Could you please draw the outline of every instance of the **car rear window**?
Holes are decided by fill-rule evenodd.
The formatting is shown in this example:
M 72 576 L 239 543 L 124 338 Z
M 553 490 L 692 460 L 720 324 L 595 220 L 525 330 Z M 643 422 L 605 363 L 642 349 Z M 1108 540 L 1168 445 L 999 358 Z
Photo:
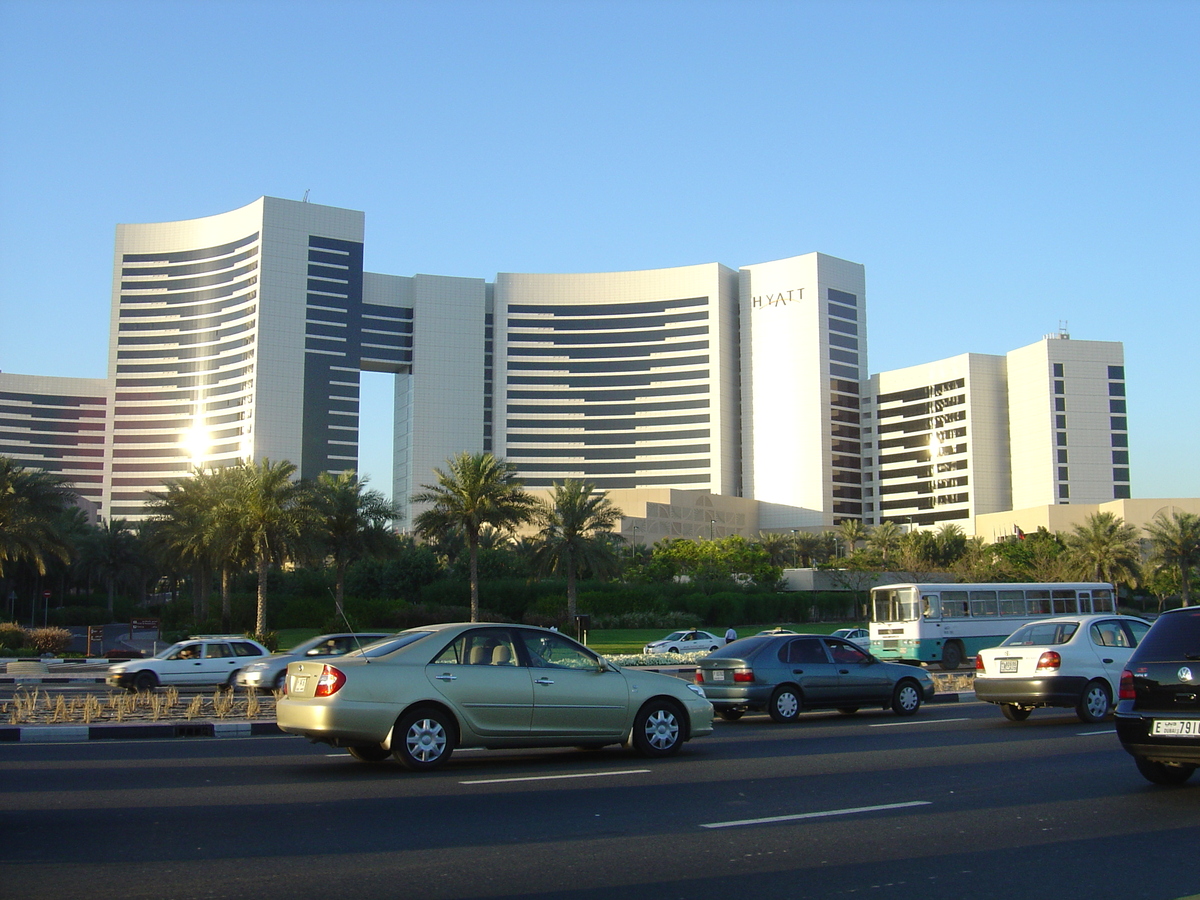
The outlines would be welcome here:
M 1200 658 L 1200 608 L 1190 609 L 1184 611 L 1167 613 L 1158 618 L 1141 642 L 1135 654 L 1137 661 L 1162 661 L 1191 660 Z
M 1002 646 L 1047 646 L 1061 644 L 1068 642 L 1080 626 L 1077 622 L 1060 622 L 1054 623 L 1042 622 L 1029 624 L 1019 629 L 1008 638 L 1002 642 Z
M 433 633 L 426 631 L 414 631 L 404 633 L 391 638 L 368 645 L 361 650 L 352 651 L 348 656 L 361 656 L 369 658 L 376 658 L 386 655 L 411 644 Z

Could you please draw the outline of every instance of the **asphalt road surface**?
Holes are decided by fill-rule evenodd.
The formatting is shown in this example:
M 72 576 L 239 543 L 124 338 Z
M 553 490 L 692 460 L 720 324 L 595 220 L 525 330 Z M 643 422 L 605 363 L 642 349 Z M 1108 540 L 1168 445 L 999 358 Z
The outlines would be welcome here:
M 370 765 L 296 737 L 0 745 L 0 896 L 15 898 L 285 898 L 329 897 L 510 898 L 793 900 L 846 897 L 1095 900 L 1166 900 L 1200 894 L 1200 777 L 1181 789 L 1156 788 L 1143 780 L 1117 742 L 1111 723 L 1083 726 L 1070 712 L 1038 711 L 1026 723 L 1010 723 L 988 704 L 928 705 L 912 720 L 885 713 L 807 714 L 796 725 L 775 725 L 762 715 L 717 724 L 715 735 L 690 742 L 675 759 L 648 762 L 617 748 L 601 751 L 460 752 L 439 772 L 413 775 L 393 763 Z

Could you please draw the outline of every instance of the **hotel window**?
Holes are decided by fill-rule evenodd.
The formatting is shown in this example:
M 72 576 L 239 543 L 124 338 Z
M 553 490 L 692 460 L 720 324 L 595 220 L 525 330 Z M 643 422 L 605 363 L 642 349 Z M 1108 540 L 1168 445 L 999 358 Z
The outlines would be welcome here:
M 1060 499 L 1069 499 L 1069 486 L 1066 484 L 1060 484 L 1058 494 Z
M 1065 411 L 1065 397 L 1055 397 L 1055 410 L 1059 412 Z
M 1128 430 L 1127 423 L 1127 418 L 1123 416 L 1114 416 L 1110 418 L 1112 430 L 1123 431 Z
M 1057 449 L 1057 459 L 1060 464 L 1066 464 L 1068 461 L 1068 451 L 1065 449 Z
M 1124 380 L 1125 376 L 1123 366 L 1108 366 L 1108 378 L 1116 380 Z
M 1061 363 L 1053 363 L 1053 373 L 1056 378 L 1060 378 L 1064 376 L 1064 365 Z
M 1054 381 L 1054 390 L 1055 394 L 1061 394 L 1065 393 L 1064 381 L 1059 380 Z
M 1058 469 L 1058 480 L 1064 482 L 1069 480 L 1068 473 L 1068 468 L 1061 465 Z
M 1057 432 L 1056 436 L 1056 440 L 1057 446 L 1061 447 L 1065 447 L 1067 444 L 1067 436 L 1065 432 Z M 1118 436 L 1114 435 L 1114 439 Z
M 1113 468 L 1113 480 L 1119 482 L 1126 482 L 1130 481 L 1129 472 L 1129 468 Z
M 1110 399 L 1109 403 L 1110 409 L 1110 413 L 1118 414 L 1122 414 L 1126 413 L 1126 401 L 1123 399 Z
M 1112 450 L 1112 461 L 1114 465 L 1129 465 L 1129 452 L 1126 450 Z
M 1111 382 L 1109 385 L 1109 396 L 1124 397 L 1125 395 L 1125 384 L 1118 382 Z
M 1131 487 L 1127 484 L 1114 485 L 1114 499 L 1131 499 Z
M 1056 415 L 1056 427 L 1062 429 L 1066 428 L 1066 415 Z

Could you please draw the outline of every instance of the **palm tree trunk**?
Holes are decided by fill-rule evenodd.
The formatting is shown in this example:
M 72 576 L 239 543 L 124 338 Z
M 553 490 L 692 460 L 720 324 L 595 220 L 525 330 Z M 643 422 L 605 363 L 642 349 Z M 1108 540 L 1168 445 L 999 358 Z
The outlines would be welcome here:
M 222 631 L 228 634 L 231 627 L 231 604 L 232 582 L 232 573 L 229 565 L 223 565 L 221 573 L 222 619 Z
M 569 545 L 565 550 L 565 557 L 567 580 L 567 628 L 574 628 L 576 620 L 577 608 L 577 591 L 576 574 L 571 549 Z
M 339 561 L 337 565 L 336 572 L 335 607 L 335 615 L 339 618 L 344 618 L 344 580 L 347 564 L 343 561 Z
M 269 558 L 264 554 L 260 554 L 257 559 L 256 566 L 258 578 L 257 593 L 256 636 L 260 638 L 266 634 L 267 577 Z
M 479 589 L 478 566 L 478 538 L 474 535 L 469 535 L 469 571 L 471 606 L 470 621 L 476 623 L 479 619 Z

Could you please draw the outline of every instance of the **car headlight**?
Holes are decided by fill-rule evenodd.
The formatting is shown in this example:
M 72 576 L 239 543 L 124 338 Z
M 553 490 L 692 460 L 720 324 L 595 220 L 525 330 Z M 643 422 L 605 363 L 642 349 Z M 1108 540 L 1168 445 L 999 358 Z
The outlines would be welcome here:
M 260 671 L 265 670 L 268 666 L 268 664 L 264 662 L 258 662 L 247 665 L 243 669 L 244 672 Z
M 704 699 L 708 699 L 703 689 L 700 685 L 693 683 L 685 683 L 687 688 L 695 693 L 700 697 Z
M 109 669 L 109 674 L 116 675 L 123 674 L 126 670 L 126 666 L 111 666 Z

